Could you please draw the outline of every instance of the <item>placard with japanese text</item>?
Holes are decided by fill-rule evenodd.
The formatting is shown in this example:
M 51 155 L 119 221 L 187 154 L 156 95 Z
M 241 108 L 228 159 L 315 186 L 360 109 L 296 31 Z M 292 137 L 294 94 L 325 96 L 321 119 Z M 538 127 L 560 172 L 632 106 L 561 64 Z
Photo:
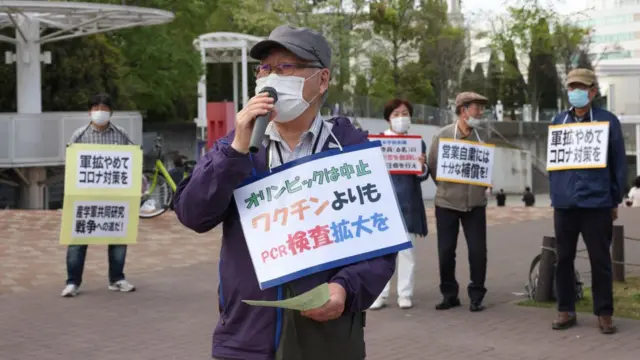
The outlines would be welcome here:
M 440 138 L 439 142 L 436 175 L 436 180 L 440 181 L 469 184 L 488 187 L 492 187 L 492 174 L 495 149 L 494 145 L 472 141 L 460 140 L 456 140 L 448 138 Z
M 242 185 L 234 191 L 234 198 L 240 215 L 243 230 L 252 261 L 261 289 L 269 288 L 310 274 L 403 250 L 412 246 L 406 231 L 379 141 L 344 148 L 342 152 L 335 149 L 296 160 L 274 169 L 271 174 L 253 179 Z
M 584 169 L 603 168 L 607 166 L 607 162 L 609 139 L 609 122 L 588 122 L 586 123 L 574 123 L 555 125 L 549 126 L 548 136 L 547 159 L 547 171 L 553 171 L 573 169 Z
M 423 173 L 423 167 L 419 160 L 420 155 L 422 155 L 422 138 L 418 135 L 368 135 L 369 139 L 373 141 L 378 140 L 382 144 L 381 148 L 390 174 L 411 174 L 418 175 Z
M 110 244 L 135 244 L 138 232 L 138 221 L 142 183 L 142 152 L 138 146 L 126 145 L 73 144 L 67 147 L 65 170 L 65 187 L 62 222 L 59 243 L 69 245 Z

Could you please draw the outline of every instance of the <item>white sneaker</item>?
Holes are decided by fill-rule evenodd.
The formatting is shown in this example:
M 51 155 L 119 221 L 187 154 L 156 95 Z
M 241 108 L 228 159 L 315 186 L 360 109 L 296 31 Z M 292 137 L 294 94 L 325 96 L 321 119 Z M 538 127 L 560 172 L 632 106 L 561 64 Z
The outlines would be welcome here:
M 372 310 L 377 310 L 382 308 L 386 306 L 387 304 L 387 299 L 383 297 L 378 297 L 375 302 L 371 305 L 369 309 Z
M 78 295 L 78 286 L 77 286 L 73 284 L 69 284 L 67 285 L 66 285 L 61 294 L 62 297 L 74 297 Z
M 135 286 L 126 280 L 124 279 L 109 285 L 108 289 L 112 291 L 129 292 L 135 291 Z
M 406 297 L 399 297 L 398 300 L 398 306 L 402 309 L 409 309 L 413 307 L 412 302 L 410 298 Z

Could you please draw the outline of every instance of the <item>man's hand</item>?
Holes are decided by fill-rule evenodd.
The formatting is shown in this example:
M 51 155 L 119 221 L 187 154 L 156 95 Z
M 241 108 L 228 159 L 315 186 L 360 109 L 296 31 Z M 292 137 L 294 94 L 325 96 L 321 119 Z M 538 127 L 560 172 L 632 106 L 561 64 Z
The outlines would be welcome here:
M 618 218 L 618 208 L 613 208 L 612 211 L 612 217 L 613 221 L 616 221 Z
M 274 110 L 274 99 L 268 96 L 267 93 L 260 93 L 249 100 L 244 108 L 236 116 L 235 136 L 231 146 L 237 151 L 245 154 L 249 152 L 249 145 L 256 117 L 272 112 L 270 120 L 271 120 L 276 116 L 276 112 Z
M 340 284 L 334 283 L 329 283 L 329 299 L 322 307 L 315 309 L 301 312 L 302 315 L 318 322 L 324 322 L 336 319 L 340 317 L 344 311 L 346 298 L 346 291 Z

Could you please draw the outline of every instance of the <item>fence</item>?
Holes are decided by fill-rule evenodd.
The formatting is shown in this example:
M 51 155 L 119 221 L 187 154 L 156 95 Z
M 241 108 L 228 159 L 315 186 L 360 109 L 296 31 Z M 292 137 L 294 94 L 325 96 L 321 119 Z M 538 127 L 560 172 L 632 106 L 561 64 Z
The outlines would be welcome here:
M 384 118 L 384 106 L 391 99 L 385 99 L 363 96 L 350 96 L 339 103 L 327 104 L 324 107 L 334 115 L 338 114 L 358 118 Z M 419 124 L 442 126 L 454 122 L 454 113 L 448 109 L 442 109 L 424 104 L 412 103 L 413 109 L 412 123 Z
M 530 281 L 526 289 L 529 291 L 529 296 L 539 302 L 546 302 L 553 301 L 554 272 L 555 264 L 557 258 L 556 249 L 556 240 L 554 237 L 544 236 L 541 248 L 541 253 L 534 258 L 534 263 L 538 262 L 538 270 L 537 277 L 532 275 L 536 267 L 532 264 L 529 277 Z M 614 226 L 613 230 L 611 247 L 612 271 L 614 281 L 625 282 L 625 266 L 636 267 L 640 267 L 640 263 L 627 262 L 625 259 L 625 241 L 637 242 L 640 246 L 640 238 L 627 236 L 624 235 L 624 226 Z M 576 258 L 589 260 L 588 256 L 577 255 Z M 585 253 L 587 249 L 577 249 L 577 253 Z M 530 283 L 534 277 L 536 284 Z

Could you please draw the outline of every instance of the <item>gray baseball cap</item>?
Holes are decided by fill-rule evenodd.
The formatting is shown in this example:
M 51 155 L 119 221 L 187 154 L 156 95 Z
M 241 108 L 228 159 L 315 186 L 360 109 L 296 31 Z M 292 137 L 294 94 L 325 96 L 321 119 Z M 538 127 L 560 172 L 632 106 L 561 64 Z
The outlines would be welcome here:
M 331 64 L 331 49 L 325 37 L 321 34 L 307 28 L 297 28 L 286 25 L 282 25 L 273 30 L 267 39 L 259 42 L 250 49 L 250 56 L 258 60 L 264 59 L 274 47 L 283 47 L 301 59 L 309 61 L 317 61 L 326 68 L 329 68 Z

